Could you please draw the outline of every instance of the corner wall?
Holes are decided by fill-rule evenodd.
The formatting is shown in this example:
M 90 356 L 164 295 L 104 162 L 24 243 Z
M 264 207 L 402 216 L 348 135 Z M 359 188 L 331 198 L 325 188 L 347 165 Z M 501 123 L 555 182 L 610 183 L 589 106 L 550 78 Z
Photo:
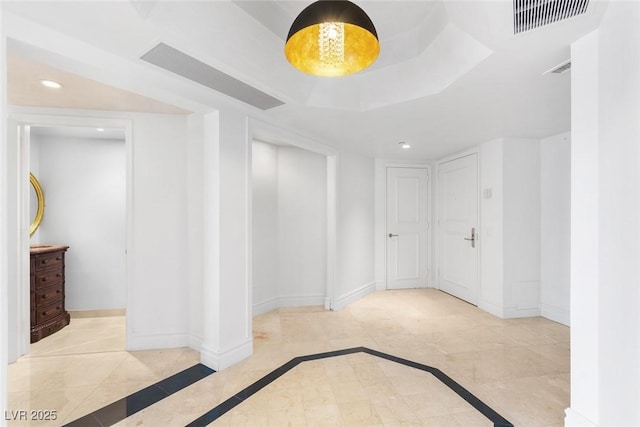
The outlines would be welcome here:
M 340 309 L 376 290 L 374 263 L 375 250 L 374 245 L 374 225 L 375 200 L 374 159 L 360 154 L 345 151 L 341 151 L 339 156 L 338 169 L 338 192 L 337 279 L 335 294 L 335 309 Z
M 568 326 L 570 322 L 570 289 L 571 189 L 571 133 L 564 133 L 541 140 L 540 155 L 541 177 L 541 208 L 540 279 L 540 299 L 541 315 L 545 317 Z
M 252 197 L 253 295 L 254 315 L 266 312 L 278 307 L 314 305 L 324 305 L 326 295 L 327 257 L 327 163 L 325 156 L 295 147 L 275 145 L 254 141 L 252 145 L 253 180 Z
M 573 43 L 572 49 L 571 232 L 571 407 L 567 409 L 566 426 L 640 426 L 640 315 L 638 309 L 640 302 L 640 28 L 640 3 L 611 1 L 608 5 L 599 29 Z
M 528 317 L 539 315 L 540 289 L 540 150 L 538 140 L 501 138 L 480 145 L 480 202 L 481 222 L 480 227 L 481 269 L 479 307 L 501 318 Z

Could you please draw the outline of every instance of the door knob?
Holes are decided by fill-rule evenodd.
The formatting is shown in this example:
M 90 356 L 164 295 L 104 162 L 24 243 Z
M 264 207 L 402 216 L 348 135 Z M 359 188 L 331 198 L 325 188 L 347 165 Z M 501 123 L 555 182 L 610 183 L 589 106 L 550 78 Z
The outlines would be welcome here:
M 388 236 L 390 238 L 394 237 L 398 237 L 398 234 L 395 234 L 389 233 Z
M 476 235 L 475 231 L 475 227 L 472 227 L 471 232 L 471 238 L 466 238 L 465 236 L 464 240 L 471 241 L 471 247 L 474 248 L 475 248 Z

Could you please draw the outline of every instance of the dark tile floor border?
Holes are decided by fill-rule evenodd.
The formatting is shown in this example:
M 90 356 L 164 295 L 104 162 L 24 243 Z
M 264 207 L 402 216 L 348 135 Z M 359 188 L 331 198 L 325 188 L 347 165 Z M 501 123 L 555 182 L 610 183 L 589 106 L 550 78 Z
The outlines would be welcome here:
M 214 370 L 202 364 L 197 364 L 121 399 L 69 423 L 62 427 L 103 427 L 110 426 L 183 389 L 208 376 L 214 373 Z
M 208 425 L 283 375 L 303 362 L 328 358 L 363 352 L 381 358 L 430 373 L 492 422 L 495 427 L 514 427 L 512 424 L 465 388 L 438 369 L 429 366 L 364 347 L 353 348 L 310 355 L 297 357 L 286 363 L 215 407 L 187 425 L 187 427 L 199 427 Z

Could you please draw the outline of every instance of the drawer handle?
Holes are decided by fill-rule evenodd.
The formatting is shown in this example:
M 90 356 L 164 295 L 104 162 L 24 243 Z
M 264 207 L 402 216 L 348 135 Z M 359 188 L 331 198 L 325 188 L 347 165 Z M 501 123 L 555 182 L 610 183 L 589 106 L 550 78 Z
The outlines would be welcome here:
M 47 297 L 47 296 L 43 294 L 41 297 L 42 299 L 46 299 Z
M 46 282 L 48 279 L 49 278 L 45 277 L 41 279 L 42 282 Z
M 57 288 L 56 293 L 58 293 L 58 294 L 62 292 L 59 288 L 58 290 Z
M 42 260 L 43 265 L 44 264 L 47 264 L 49 261 L 49 259 L 44 259 L 46 260 Z
M 63 308 L 61 306 L 57 306 L 56 309 L 56 310 L 60 310 Z
M 48 315 L 47 314 L 46 310 L 45 312 L 42 312 L 43 317 L 44 316 Z
M 54 259 L 58 260 L 62 260 L 62 257 L 57 257 Z
M 62 277 L 62 274 L 61 273 L 57 273 L 56 276 L 58 277 Z

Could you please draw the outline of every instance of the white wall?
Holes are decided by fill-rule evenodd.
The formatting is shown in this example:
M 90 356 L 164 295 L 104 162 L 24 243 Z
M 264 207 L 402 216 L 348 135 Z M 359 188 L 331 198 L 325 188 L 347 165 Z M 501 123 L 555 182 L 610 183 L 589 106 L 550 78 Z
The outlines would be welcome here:
M 117 309 L 126 307 L 125 246 L 125 140 L 84 139 L 48 136 L 41 134 L 31 137 L 31 158 L 42 159 L 38 164 L 37 175 L 45 195 L 46 209 L 39 231 L 39 244 L 63 244 L 71 247 L 66 254 L 65 281 L 67 310 Z
M 7 332 L 8 316 L 8 269 L 7 256 L 8 244 L 7 233 L 8 229 L 6 216 L 8 211 L 7 199 L 6 174 L 2 173 L 0 177 L 0 413 L 4 414 L 7 409 L 7 368 L 8 336 Z M 6 84 L 1 84 L 0 89 L 0 165 L 4 166 L 7 162 L 6 144 L 7 132 L 5 128 L 6 120 Z M 0 33 L 0 81 L 6 82 L 6 37 Z M 6 422 L 3 416 L 0 420 L 0 426 L 5 426 Z M 3 19 L 3 8 L 0 6 L 0 23 Z
M 254 314 L 262 313 L 277 307 L 290 306 L 323 305 L 326 296 L 327 246 L 327 168 L 325 156 L 295 147 L 275 145 L 254 141 L 252 145 L 253 177 L 252 199 L 253 243 L 253 292 Z
M 252 145 L 252 270 L 254 315 L 264 312 L 279 306 L 278 274 L 279 268 L 279 213 L 278 206 L 279 202 L 278 185 L 278 146 L 255 141 Z
M 640 426 L 640 317 L 638 309 L 640 302 L 640 88 L 640 5 L 636 2 L 610 2 L 599 29 L 572 44 L 571 224 L 571 406 L 567 411 L 566 426 Z
M 540 155 L 541 181 L 540 188 L 541 199 L 540 272 L 540 297 L 541 315 L 552 320 L 568 325 L 570 321 L 570 248 L 571 208 L 571 146 L 570 133 L 564 133 L 540 140 Z
M 522 317 L 539 315 L 540 291 L 540 144 L 538 140 L 504 138 L 503 150 L 504 169 L 503 181 L 504 197 L 503 201 L 504 239 L 504 284 L 505 288 L 504 303 L 506 317 Z
M 480 203 L 481 221 L 480 226 L 481 268 L 479 307 L 497 316 L 505 318 L 539 316 L 540 287 L 540 155 L 538 140 L 501 138 L 480 145 L 480 184 L 481 192 Z
M 281 298 L 293 297 L 293 304 L 301 305 L 294 301 L 302 296 L 300 302 L 313 305 L 322 305 L 326 294 L 327 233 L 327 198 L 326 157 L 312 152 L 293 147 L 282 146 L 278 150 L 278 284 Z
M 203 190 L 204 164 L 203 160 L 204 152 L 204 119 L 202 115 L 192 114 L 187 117 L 188 135 L 187 160 L 187 249 L 187 268 L 189 327 L 189 346 L 197 350 L 202 346 L 204 333 L 204 306 L 203 302 L 204 288 L 204 203 Z
M 338 226 L 337 247 L 338 259 L 335 309 L 339 309 L 369 293 L 375 291 L 374 246 L 374 222 L 375 202 L 374 159 L 366 156 L 341 150 L 339 157 L 338 168 Z
M 202 163 L 202 182 L 203 214 L 202 218 L 203 252 L 203 339 L 201 347 L 201 361 L 216 370 L 221 370 L 251 355 L 253 350 L 250 282 L 251 278 L 250 216 L 251 144 L 248 139 L 247 118 L 242 112 L 229 109 L 206 114 L 203 118 Z
M 479 246 L 481 250 L 480 265 L 480 289 L 478 306 L 494 314 L 499 315 L 504 305 L 504 260 L 503 205 L 504 194 L 503 185 L 503 142 L 501 138 L 481 144 L 480 149 L 480 216 L 481 220 Z

